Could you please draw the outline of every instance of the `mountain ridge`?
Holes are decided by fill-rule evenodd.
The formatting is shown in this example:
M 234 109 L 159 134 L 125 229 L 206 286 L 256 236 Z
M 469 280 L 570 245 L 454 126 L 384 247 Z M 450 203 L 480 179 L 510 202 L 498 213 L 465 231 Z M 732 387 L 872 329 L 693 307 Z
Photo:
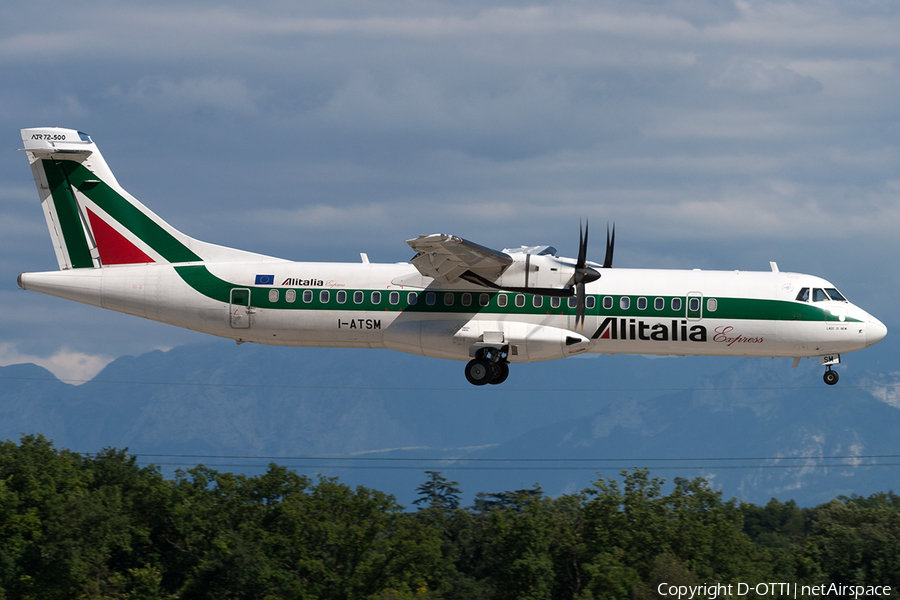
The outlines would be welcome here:
M 279 457 L 304 472 L 331 475 L 387 491 L 409 503 L 426 470 L 445 470 L 464 485 L 466 494 L 530 487 L 539 481 L 551 495 L 587 487 L 593 472 L 564 461 L 593 459 L 607 477 L 627 468 L 644 466 L 674 476 L 706 475 L 725 495 L 762 503 L 771 495 L 805 504 L 856 491 L 884 491 L 892 467 L 804 464 L 788 468 L 761 460 L 749 465 L 673 464 L 672 458 L 752 458 L 892 454 L 891 443 L 900 432 L 900 411 L 888 401 L 896 391 L 892 372 L 866 372 L 858 362 L 846 367 L 839 386 L 825 387 L 814 360 L 792 370 L 788 361 L 769 362 L 763 359 L 673 358 L 602 356 L 514 366 L 510 380 L 502 386 L 471 387 L 463 381 L 461 364 L 384 351 L 268 347 L 212 342 L 116 359 L 89 382 L 75 386 L 58 381 L 48 371 L 32 364 L 0 367 L 0 438 L 17 439 L 21 433 L 39 433 L 74 451 L 95 452 L 104 447 L 127 448 L 167 470 L 192 463 L 171 455 L 192 455 L 215 469 L 246 470 L 265 468 L 255 457 Z M 501 459 L 554 459 L 553 464 L 530 462 L 523 465 Z M 341 460 L 298 462 L 290 457 L 330 457 Z M 865 385 L 884 384 L 882 388 L 854 388 L 854 382 Z M 212 457 L 252 457 L 226 462 Z M 876 358 L 885 365 L 891 362 L 883 352 Z

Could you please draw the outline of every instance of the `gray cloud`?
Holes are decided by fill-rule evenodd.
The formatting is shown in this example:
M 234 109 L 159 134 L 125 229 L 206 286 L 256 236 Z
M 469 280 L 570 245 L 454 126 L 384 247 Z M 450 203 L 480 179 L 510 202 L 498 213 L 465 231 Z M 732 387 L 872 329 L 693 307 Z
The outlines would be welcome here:
M 0 18 L 0 134 L 10 152 L 0 164 L 0 194 L 0 222 L 17 224 L 2 243 L 1 276 L 16 314 L 33 296 L 14 290 L 17 271 L 56 267 L 44 229 L 40 207 L 19 202 L 20 191 L 33 184 L 18 139 L 18 128 L 48 124 L 77 127 L 92 134 L 123 185 L 179 228 L 208 240 L 299 259 L 356 261 L 359 250 L 385 262 L 410 258 L 404 240 L 419 233 L 452 232 L 493 247 L 548 243 L 572 254 L 578 218 L 617 222 L 621 232 L 616 258 L 621 266 L 764 268 L 775 258 L 787 269 L 833 274 L 843 287 L 870 289 L 865 271 L 886 273 L 866 306 L 891 310 L 900 284 L 889 258 L 899 250 L 898 182 L 900 9 L 879 3 L 678 0 L 539 3 L 348 2 L 159 3 L 143 8 L 104 0 L 63 12 L 55 2 L 22 5 Z M 19 325 L 12 319 L 1 342 L 28 346 L 39 335 L 72 351 L 114 355 L 89 327 L 77 330 L 92 341 L 59 338 L 60 323 Z M 113 346 L 134 349 L 126 340 L 129 327 L 158 347 L 171 330 L 123 319 Z M 95 311 L 71 319 L 95 321 Z M 43 298 L 34 305 L 59 306 Z

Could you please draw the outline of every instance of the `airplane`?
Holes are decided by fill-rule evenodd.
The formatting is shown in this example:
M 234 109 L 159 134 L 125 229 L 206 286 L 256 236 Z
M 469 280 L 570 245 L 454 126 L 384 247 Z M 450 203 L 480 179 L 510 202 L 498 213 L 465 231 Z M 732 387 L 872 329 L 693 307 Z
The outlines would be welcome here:
M 702 355 L 793 358 L 795 368 L 803 357 L 820 359 L 826 385 L 837 384 L 840 355 L 869 347 L 884 338 L 887 328 L 877 319 L 850 302 L 827 280 L 811 275 L 781 272 L 773 261 L 768 272 L 612 268 L 616 227 L 608 231 L 604 263 L 587 261 L 588 223 L 580 230 L 577 258 L 560 257 L 551 246 L 527 246 L 499 251 L 447 234 L 422 235 L 406 241 L 415 253 L 409 263 L 375 264 L 363 252 L 359 263 L 296 262 L 199 241 L 175 229 L 132 196 L 118 182 L 89 135 L 73 129 L 43 127 L 20 130 L 59 265 L 59 271 L 23 273 L 17 279 L 22 288 L 243 342 L 304 347 L 387 348 L 420 355 L 465 361 L 465 378 L 474 385 L 499 384 L 508 379 L 510 364 L 552 360 L 580 354 Z

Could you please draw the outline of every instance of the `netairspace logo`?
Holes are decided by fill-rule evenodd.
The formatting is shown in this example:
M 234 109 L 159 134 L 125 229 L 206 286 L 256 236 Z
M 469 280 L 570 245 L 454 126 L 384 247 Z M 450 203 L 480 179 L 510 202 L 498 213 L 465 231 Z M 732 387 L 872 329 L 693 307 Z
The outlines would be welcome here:
M 795 583 L 762 583 L 751 585 L 745 583 L 704 585 L 690 586 L 661 583 L 656 591 L 662 596 L 688 600 L 705 598 L 711 600 L 724 596 L 745 596 L 751 592 L 760 597 L 801 598 L 826 596 L 831 598 L 844 597 L 857 599 L 863 597 L 891 597 L 891 586 L 874 586 L 848 585 L 835 583 L 818 585 L 799 585 Z

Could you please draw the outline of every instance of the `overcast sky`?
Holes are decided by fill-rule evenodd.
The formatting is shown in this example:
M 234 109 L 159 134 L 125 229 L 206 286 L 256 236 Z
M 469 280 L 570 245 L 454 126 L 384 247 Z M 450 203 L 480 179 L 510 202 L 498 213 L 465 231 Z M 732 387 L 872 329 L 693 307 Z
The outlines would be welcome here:
M 65 376 L 88 374 L 114 357 L 206 339 L 197 334 L 17 289 L 16 274 L 57 268 L 18 129 L 53 124 L 90 133 L 123 186 L 182 231 L 205 240 L 298 260 L 356 261 L 363 250 L 375 261 L 406 261 L 412 256 L 404 240 L 421 233 L 453 233 L 493 248 L 549 243 L 570 257 L 576 253 L 579 218 L 592 224 L 590 257 L 602 260 L 605 222 L 617 224 L 616 266 L 766 270 L 773 259 L 782 269 L 826 276 L 852 300 L 896 329 L 900 243 L 900 4 L 889 2 L 663 0 L 549 3 L 360 1 L 237 3 L 157 2 L 146 8 L 101 0 L 89 3 L 6 3 L 0 11 L 0 141 L 0 365 L 33 360 Z

